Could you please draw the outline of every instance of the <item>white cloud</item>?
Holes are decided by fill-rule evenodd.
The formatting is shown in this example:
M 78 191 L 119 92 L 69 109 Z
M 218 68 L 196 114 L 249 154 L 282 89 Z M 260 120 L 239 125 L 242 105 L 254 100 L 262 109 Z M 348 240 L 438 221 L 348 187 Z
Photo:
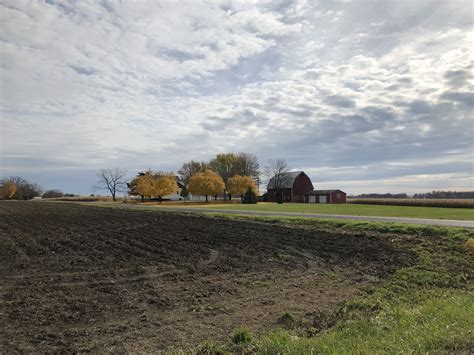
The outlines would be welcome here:
M 340 172 L 347 176 L 357 176 L 362 167 L 370 166 L 372 170 L 409 157 L 421 171 L 441 177 L 438 182 L 451 186 L 449 174 L 472 174 L 472 167 L 457 164 L 464 151 L 472 150 L 472 34 L 469 2 L 460 2 L 455 6 L 447 2 L 418 3 L 398 1 L 366 8 L 359 3 L 339 2 L 282 2 L 228 1 L 224 2 L 186 1 L 71 2 L 58 0 L 42 2 L 26 1 L 4 1 L 0 15 L 2 23 L 1 100 L 2 107 L 0 175 L 21 174 L 34 178 L 48 171 L 57 171 L 64 167 L 92 172 L 99 167 L 121 165 L 132 170 L 152 166 L 174 169 L 188 159 L 208 159 L 217 152 L 243 150 L 255 153 L 264 161 L 272 156 L 285 157 L 292 166 L 310 170 L 322 166 L 330 172 L 340 167 L 353 166 Z M 396 180 L 396 174 L 407 175 L 402 166 L 396 165 L 391 174 L 401 190 L 423 186 L 410 180 Z M 461 188 L 472 188 L 472 181 L 459 179 Z M 443 163 L 433 165 L 428 162 L 443 156 Z M 331 179 L 342 181 L 336 174 L 326 173 Z M 368 170 L 365 179 L 378 175 Z

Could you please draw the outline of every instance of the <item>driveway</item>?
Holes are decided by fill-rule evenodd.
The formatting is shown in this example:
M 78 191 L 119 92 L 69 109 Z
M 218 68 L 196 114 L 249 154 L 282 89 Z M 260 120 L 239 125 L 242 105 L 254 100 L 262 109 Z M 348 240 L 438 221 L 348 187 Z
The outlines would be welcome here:
M 393 217 L 361 216 L 351 215 L 327 214 L 302 213 L 294 212 L 272 212 L 233 210 L 226 209 L 200 208 L 202 207 L 195 208 L 177 207 L 179 208 L 167 207 L 156 207 L 170 211 L 184 212 L 203 213 L 234 214 L 255 216 L 278 217 L 295 217 L 336 219 L 381 222 L 406 223 L 420 225 L 426 225 L 452 227 L 474 228 L 474 221 L 462 220 L 432 219 Z

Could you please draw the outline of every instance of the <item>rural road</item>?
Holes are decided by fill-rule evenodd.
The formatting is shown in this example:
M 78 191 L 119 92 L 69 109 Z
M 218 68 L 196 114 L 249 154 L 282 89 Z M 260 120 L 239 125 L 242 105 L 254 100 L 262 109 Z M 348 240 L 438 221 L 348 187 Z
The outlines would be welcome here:
M 353 215 L 325 214 L 304 213 L 292 212 L 266 212 L 260 211 L 219 209 L 201 208 L 192 208 L 180 207 L 176 208 L 170 207 L 157 207 L 156 208 L 169 211 L 183 212 L 204 213 L 240 214 L 241 215 L 275 217 L 293 217 L 316 218 L 324 218 L 350 220 L 357 220 L 377 222 L 410 223 L 409 224 L 455 227 L 474 228 L 474 221 L 464 220 L 431 219 L 396 217 L 361 216 Z

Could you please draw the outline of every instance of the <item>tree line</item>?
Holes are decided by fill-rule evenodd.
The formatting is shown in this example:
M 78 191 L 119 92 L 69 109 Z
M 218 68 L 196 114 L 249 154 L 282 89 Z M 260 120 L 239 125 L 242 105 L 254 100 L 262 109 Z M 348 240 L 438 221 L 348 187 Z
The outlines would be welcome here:
M 409 198 L 409 196 L 405 193 L 396 193 L 398 194 L 386 193 L 383 194 L 379 193 L 368 193 L 370 194 L 366 194 L 352 195 L 349 197 L 354 198 Z
M 32 199 L 36 197 L 48 198 L 71 197 L 76 195 L 64 193 L 58 189 L 53 189 L 47 190 L 43 192 L 43 190 L 40 185 L 18 176 L 11 176 L 1 179 L 0 180 L 0 199 L 5 199 L 28 200 Z
M 248 153 L 225 153 L 217 155 L 208 162 L 192 160 L 183 164 L 177 175 L 172 172 L 167 172 L 147 170 L 138 173 L 134 179 L 127 183 L 123 181 L 123 187 L 127 186 L 129 195 L 140 196 L 143 202 L 145 198 L 157 197 L 161 203 L 163 196 L 176 192 L 181 188 L 180 195 L 185 199 L 191 194 L 204 196 L 207 202 L 210 196 L 217 198 L 218 194 L 223 194 L 225 200 L 231 200 L 233 195 L 240 195 L 243 199 L 248 192 L 248 200 L 256 199 L 256 195 L 260 181 L 260 169 L 258 160 L 256 156 Z M 119 169 L 113 170 L 109 169 L 99 172 L 100 188 L 109 190 L 114 200 L 118 187 L 113 185 L 113 181 L 124 176 L 124 171 Z
M 109 192 L 115 202 L 118 193 L 125 192 L 134 196 L 141 196 L 142 200 L 153 197 L 157 198 L 161 201 L 163 196 L 180 191 L 181 196 L 185 199 L 191 194 L 204 196 L 207 202 L 210 195 L 216 197 L 223 194 L 225 200 L 232 199 L 232 195 L 240 195 L 243 199 L 247 193 L 250 201 L 255 200 L 260 182 L 260 166 L 256 156 L 248 153 L 225 153 L 218 154 L 208 162 L 192 160 L 183 164 L 177 173 L 160 171 L 147 170 L 139 172 L 131 181 L 127 181 L 126 170 L 120 168 L 104 169 L 97 173 L 97 183 L 92 189 L 97 190 L 105 190 Z M 43 193 L 42 188 L 37 184 L 20 177 L 11 176 L 0 180 L 0 199 L 11 199 L 28 200 L 40 196 L 44 198 L 57 198 L 74 195 L 64 193 L 56 188 Z
M 41 196 L 42 188 L 37 184 L 29 181 L 23 178 L 16 176 L 11 176 L 0 180 L 0 199 L 10 199 L 25 200 L 29 200 L 35 197 Z
M 383 194 L 377 193 L 363 194 L 355 195 L 351 195 L 350 198 L 375 198 L 386 199 L 390 198 L 395 199 L 401 199 L 405 198 L 407 199 L 411 198 L 420 199 L 474 199 L 474 191 L 434 191 L 426 193 L 419 193 L 415 194 L 411 197 L 405 193 L 398 193 L 394 194 L 388 193 Z
M 463 192 L 455 191 L 431 191 L 433 192 L 415 194 L 414 193 L 413 198 L 425 199 L 474 199 L 474 191 L 467 191 Z
M 289 171 L 286 161 L 282 159 L 270 160 L 262 173 L 257 157 L 253 154 L 243 153 L 223 153 L 217 155 L 208 162 L 192 160 L 183 164 L 177 173 L 160 171 L 147 170 L 139 172 L 131 181 L 127 181 L 126 170 L 118 168 L 100 170 L 97 175 L 98 182 L 94 189 L 99 190 L 107 190 L 115 201 L 118 193 L 126 192 L 130 195 L 141 197 L 142 201 L 146 198 L 154 197 L 161 201 L 164 196 L 180 191 L 180 195 L 185 199 L 191 194 L 204 196 L 207 202 L 210 196 L 216 199 L 218 195 L 223 195 L 225 200 L 231 200 L 233 196 L 240 195 L 243 202 L 255 201 L 258 193 L 262 175 L 273 179 L 272 186 L 276 193 L 277 201 L 281 200 L 281 194 L 285 173 Z M 44 192 L 38 184 L 17 176 L 10 176 L 0 180 L 0 199 L 8 199 L 27 200 L 37 197 L 50 198 L 71 197 L 76 195 L 65 193 L 57 189 L 51 189 Z M 427 193 L 414 194 L 412 198 L 421 199 L 474 199 L 474 191 L 434 191 Z M 411 199 L 406 193 L 390 194 L 371 193 L 349 197 L 354 198 L 384 198 Z

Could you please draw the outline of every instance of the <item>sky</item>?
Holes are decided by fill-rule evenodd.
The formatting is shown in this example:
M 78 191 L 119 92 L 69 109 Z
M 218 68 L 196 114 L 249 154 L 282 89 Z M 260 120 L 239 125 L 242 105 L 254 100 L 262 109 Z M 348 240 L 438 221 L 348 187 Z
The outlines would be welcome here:
M 146 168 L 175 171 L 188 160 L 208 160 L 220 152 L 245 152 L 255 154 L 263 167 L 271 159 L 284 158 L 292 170 L 303 170 L 310 176 L 316 188 L 339 188 L 350 194 L 381 192 L 423 192 L 435 190 L 474 190 L 473 4 L 470 0 L 304 1 L 174 1 L 146 0 L 82 1 L 48 0 L 44 1 L 0 0 L 1 73 L 0 176 L 18 175 L 38 183 L 46 189 L 57 188 L 70 193 L 91 194 L 98 169 L 116 167 L 127 169 L 129 177 Z

